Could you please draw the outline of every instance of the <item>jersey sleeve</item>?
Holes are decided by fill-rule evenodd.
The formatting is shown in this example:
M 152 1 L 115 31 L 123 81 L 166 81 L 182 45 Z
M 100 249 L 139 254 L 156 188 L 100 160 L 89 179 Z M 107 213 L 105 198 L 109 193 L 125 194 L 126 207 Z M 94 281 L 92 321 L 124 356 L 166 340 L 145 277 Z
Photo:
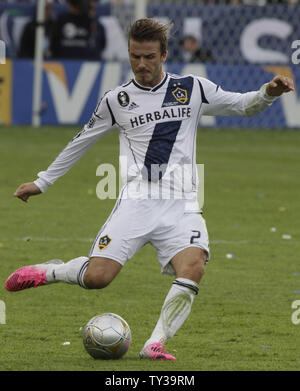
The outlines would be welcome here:
M 219 86 L 212 82 L 204 78 L 198 78 L 203 102 L 201 113 L 202 115 L 219 116 L 229 116 L 233 115 L 238 116 L 251 116 L 259 113 L 271 105 L 277 97 L 272 97 L 266 94 L 266 83 L 257 91 L 252 91 L 244 93 L 225 91 Z
M 38 179 L 34 182 L 40 189 L 43 192 L 59 178 L 65 174 L 99 139 L 103 135 L 113 128 L 114 122 L 114 118 L 109 105 L 109 96 L 107 93 L 98 104 L 90 120 L 83 128 L 66 146 L 47 169 L 46 171 L 42 171 L 38 173 Z

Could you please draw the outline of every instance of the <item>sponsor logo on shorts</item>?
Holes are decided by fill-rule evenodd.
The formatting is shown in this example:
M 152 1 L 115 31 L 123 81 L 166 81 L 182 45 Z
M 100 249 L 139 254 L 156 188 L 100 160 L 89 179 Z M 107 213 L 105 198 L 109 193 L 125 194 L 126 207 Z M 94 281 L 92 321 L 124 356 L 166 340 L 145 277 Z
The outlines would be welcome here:
M 107 248 L 107 247 L 110 243 L 112 239 L 107 235 L 103 236 L 99 239 L 98 246 L 100 250 Z

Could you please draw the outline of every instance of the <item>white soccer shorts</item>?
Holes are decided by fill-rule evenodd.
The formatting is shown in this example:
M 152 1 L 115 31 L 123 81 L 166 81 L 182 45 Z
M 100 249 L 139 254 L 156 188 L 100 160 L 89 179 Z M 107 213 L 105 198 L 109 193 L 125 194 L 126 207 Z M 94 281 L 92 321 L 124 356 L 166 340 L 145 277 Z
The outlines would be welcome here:
M 190 212 L 186 212 L 185 207 L 185 200 L 119 199 L 109 217 L 99 232 L 90 251 L 89 257 L 103 257 L 112 259 L 123 265 L 145 244 L 150 243 L 156 248 L 158 256 L 158 260 L 161 265 L 161 273 L 174 275 L 175 273 L 170 261 L 175 255 L 184 249 L 190 247 L 199 247 L 206 251 L 208 255 L 207 260 L 209 259 L 209 240 L 205 221 L 200 213 Z

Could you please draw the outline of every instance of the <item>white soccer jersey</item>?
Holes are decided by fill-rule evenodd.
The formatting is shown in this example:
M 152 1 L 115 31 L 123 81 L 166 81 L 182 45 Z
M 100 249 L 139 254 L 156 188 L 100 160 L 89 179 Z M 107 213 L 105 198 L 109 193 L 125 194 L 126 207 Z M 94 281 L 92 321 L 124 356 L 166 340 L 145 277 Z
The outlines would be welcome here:
M 119 128 L 120 154 L 120 166 L 123 182 L 131 189 L 130 196 L 134 198 L 149 192 L 149 184 L 162 183 L 164 188 L 190 199 L 197 199 L 196 138 L 200 115 L 253 115 L 259 113 L 270 105 L 275 98 L 268 96 L 265 91 L 265 84 L 260 90 L 244 93 L 237 93 L 224 91 L 214 83 L 204 78 L 191 75 L 180 76 L 167 73 L 159 84 L 153 88 L 141 86 L 133 79 L 129 82 L 106 93 L 97 106 L 89 122 L 83 129 L 64 149 L 46 171 L 40 172 L 36 184 L 43 191 L 58 178 L 67 172 L 74 163 L 104 134 L 114 127 Z

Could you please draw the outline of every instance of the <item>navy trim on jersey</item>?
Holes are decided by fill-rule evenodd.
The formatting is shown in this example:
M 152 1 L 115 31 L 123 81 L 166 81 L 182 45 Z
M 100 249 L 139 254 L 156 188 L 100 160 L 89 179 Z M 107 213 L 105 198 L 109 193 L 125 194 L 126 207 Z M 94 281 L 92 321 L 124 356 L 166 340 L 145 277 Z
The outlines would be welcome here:
M 96 114 L 98 109 L 100 105 L 102 100 L 104 99 L 102 98 L 101 98 L 96 107 L 94 111 L 94 115 L 100 119 L 101 117 Z
M 200 81 L 197 79 L 200 87 L 201 95 L 202 102 L 205 103 L 209 104 L 209 103 L 205 96 L 203 87 Z
M 97 115 L 97 112 L 101 103 L 105 97 L 111 90 L 107 90 L 109 91 L 106 91 L 99 101 L 94 111 L 94 115 L 99 119 L 104 119 L 101 116 Z
M 150 141 L 148 147 L 145 157 L 144 164 L 146 168 L 147 172 L 142 172 L 143 176 L 145 180 L 156 182 L 162 178 L 166 170 L 169 160 L 177 135 L 183 121 L 171 121 L 169 122 L 163 122 L 157 123 L 155 127 Z
M 168 77 L 168 75 L 166 72 L 165 76 L 161 82 L 156 86 L 152 88 L 150 87 L 145 87 L 139 84 L 134 80 L 136 79 L 132 79 L 133 84 L 140 89 L 141 89 L 145 91 L 149 91 L 154 92 L 161 88 L 166 81 Z
M 112 127 L 116 122 L 116 121 L 110 106 L 107 98 L 106 101 L 112 120 Z
M 104 119 L 102 117 L 96 114 L 96 111 L 94 111 L 93 115 L 94 113 L 94 117 L 95 116 L 99 119 Z
M 123 132 L 124 130 L 124 135 L 128 143 L 129 148 L 131 152 L 136 165 L 138 169 L 139 169 L 136 159 L 134 152 L 132 148 L 130 139 L 126 133 L 126 131 L 124 128 Z
M 168 77 L 168 76 L 167 72 L 164 78 L 160 84 L 155 87 L 150 91 L 154 92 L 156 91 L 160 88 L 161 88 L 166 81 Z
M 149 91 L 152 89 L 149 87 L 144 87 L 138 84 L 135 80 L 136 79 L 132 79 L 133 84 L 138 88 L 145 91 Z
M 122 86 L 122 87 L 126 87 L 130 85 L 133 81 L 133 79 L 130 80 L 130 81 L 123 85 Z

